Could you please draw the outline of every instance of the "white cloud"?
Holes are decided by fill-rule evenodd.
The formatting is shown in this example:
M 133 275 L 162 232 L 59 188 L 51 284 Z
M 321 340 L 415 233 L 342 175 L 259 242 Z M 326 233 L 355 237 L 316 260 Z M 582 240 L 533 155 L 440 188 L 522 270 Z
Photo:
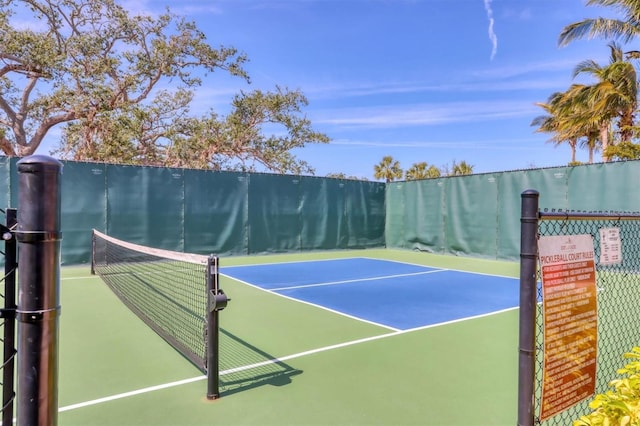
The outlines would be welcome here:
M 429 104 L 401 105 L 378 107 L 343 108 L 330 110 L 319 111 L 313 119 L 314 123 L 337 126 L 344 129 L 349 128 L 390 128 L 414 126 L 426 126 L 457 123 L 485 122 L 491 120 L 499 120 L 520 117 L 530 117 L 536 114 L 537 108 L 532 102 L 524 101 L 499 101 L 483 101 L 455 102 L 440 104 Z
M 506 149 L 531 150 L 535 150 L 540 148 L 530 143 L 539 140 L 533 137 L 529 138 L 505 139 L 478 140 L 476 139 L 464 140 L 457 139 L 449 140 L 430 139 L 420 140 L 414 140 L 390 143 L 387 141 L 365 140 L 342 139 L 332 140 L 331 144 L 342 146 L 381 148 L 391 147 L 396 148 L 431 148 L 458 149 L 483 149 L 502 150 Z
M 493 12 L 491 6 L 491 0 L 484 0 L 484 5 L 487 15 L 489 22 L 488 32 L 489 38 L 492 44 L 491 60 L 493 60 L 497 52 L 498 41 L 497 36 L 494 31 L 494 23 Z
M 508 92 L 518 90 L 538 90 L 542 89 L 557 90 L 566 86 L 570 82 L 568 77 L 560 76 L 556 78 L 543 76 L 507 81 L 483 81 L 477 82 L 469 81 L 435 84 L 420 82 L 394 83 L 363 85 L 323 86 L 311 87 L 303 86 L 303 92 L 313 99 L 333 99 L 340 98 L 373 96 L 445 92 L 452 93 Z

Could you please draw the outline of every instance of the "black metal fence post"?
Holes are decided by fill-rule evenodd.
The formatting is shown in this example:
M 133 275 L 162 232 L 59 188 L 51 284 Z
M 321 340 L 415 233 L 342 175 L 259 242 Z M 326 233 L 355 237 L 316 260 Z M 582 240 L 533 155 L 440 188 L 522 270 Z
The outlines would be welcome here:
M 537 298 L 537 250 L 538 216 L 539 193 L 534 190 L 526 190 L 521 195 L 521 238 L 520 261 L 520 297 L 519 320 L 519 377 L 518 400 L 518 426 L 532 426 L 534 422 L 534 396 L 535 374 L 535 322 Z
M 17 216 L 16 209 L 8 208 L 6 211 L 6 232 L 1 236 L 5 243 L 5 264 L 4 287 L 4 307 L 2 312 L 3 324 L 3 363 L 2 386 L 2 425 L 11 425 L 13 421 L 15 393 L 14 385 L 15 363 L 16 350 L 15 343 L 16 280 L 17 258 L 17 245 L 16 240 L 12 232 L 15 228 L 17 221 Z
M 58 401 L 58 334 L 60 307 L 59 291 L 60 283 L 60 219 L 61 202 L 60 178 L 63 164 L 48 156 L 34 155 L 18 160 L 18 228 L 17 233 L 19 261 L 18 270 L 18 298 L 17 309 L 18 339 L 17 380 L 17 426 L 40 426 L 57 424 Z

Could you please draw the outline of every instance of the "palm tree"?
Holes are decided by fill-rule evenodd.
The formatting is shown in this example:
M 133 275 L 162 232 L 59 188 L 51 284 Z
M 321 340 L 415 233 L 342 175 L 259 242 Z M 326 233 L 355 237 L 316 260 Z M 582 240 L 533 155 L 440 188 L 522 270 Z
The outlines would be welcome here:
M 532 121 L 531 126 L 537 126 L 536 132 L 552 133 L 552 137 L 547 141 L 553 143 L 556 147 L 567 142 L 571 150 L 571 163 L 576 163 L 576 148 L 578 144 L 578 140 L 583 136 L 576 128 L 571 120 L 571 109 L 564 108 L 562 103 L 566 102 L 565 93 L 557 92 L 551 95 L 546 103 L 535 103 L 544 110 L 548 114 L 535 117 Z
M 586 72 L 594 71 L 599 78 L 601 83 L 618 81 L 613 85 L 623 99 L 613 99 L 609 96 L 603 96 L 594 89 L 593 97 L 601 96 L 599 106 L 603 107 L 606 103 L 611 103 L 606 109 L 619 108 L 618 113 L 619 120 L 618 127 L 621 142 L 630 142 L 635 130 L 633 123 L 633 114 L 637 105 L 637 83 L 634 67 L 623 59 L 623 55 L 630 59 L 640 59 L 640 52 L 636 50 L 623 53 L 618 47 L 612 44 L 612 61 L 606 70 L 591 68 L 590 64 L 583 64 Z M 640 2 L 636 0 L 587 0 L 587 6 L 601 6 L 613 8 L 622 19 L 606 18 L 589 18 L 566 26 L 562 31 L 559 37 L 559 45 L 564 46 L 577 39 L 600 37 L 619 40 L 626 44 L 640 35 Z M 608 161 L 607 151 L 608 145 L 603 126 L 603 160 Z M 612 87 L 600 87 L 605 92 L 610 92 Z M 622 100 L 624 105 L 615 105 L 615 101 Z
M 418 163 L 414 163 L 405 173 L 405 180 L 414 180 L 436 178 L 440 177 L 441 173 L 440 169 L 433 165 L 429 166 L 426 162 L 422 162 Z
M 374 166 L 374 178 L 379 179 L 384 179 L 388 183 L 398 179 L 402 178 L 403 172 L 398 161 L 394 160 L 392 156 L 385 156 L 379 164 Z
M 442 173 L 442 171 L 437 167 L 433 165 L 431 165 L 426 171 L 426 178 L 437 178 L 441 177 Z
M 594 153 L 601 149 L 601 143 L 599 137 L 599 133 L 600 132 L 596 131 L 589 134 L 586 138 L 582 140 L 580 144 L 582 148 L 587 148 L 589 157 L 588 163 L 593 165 L 594 159 Z
M 610 138 L 610 132 L 612 120 L 610 112 L 594 112 L 593 99 L 594 87 L 580 84 L 573 84 L 564 95 L 564 104 L 562 108 L 565 113 L 569 110 L 570 114 L 569 122 L 565 124 L 561 131 L 561 135 L 575 135 L 579 137 L 579 146 L 586 147 L 589 151 L 589 163 L 593 163 L 594 152 L 608 146 Z M 606 162 L 608 160 L 603 157 Z
M 638 85 L 634 65 L 624 59 L 625 54 L 616 43 L 609 44 L 611 54 L 609 65 L 602 66 L 592 60 L 585 60 L 576 66 L 573 73 L 574 78 L 581 74 L 589 74 L 597 80 L 592 85 L 574 84 L 565 92 L 559 92 L 552 95 L 546 104 L 538 103 L 549 115 L 537 117 L 531 124 L 539 127 L 537 131 L 554 133 L 550 141 L 559 144 L 567 142 L 572 148 L 572 162 L 575 162 L 575 150 L 580 138 L 587 138 L 580 143 L 589 149 L 590 163 L 593 162 L 593 152 L 602 147 L 602 157 L 605 162 L 609 160 L 607 148 L 616 141 L 611 139 L 612 121 L 617 119 L 619 139 L 623 141 L 630 141 L 634 131 L 634 113 L 638 105 Z
M 589 18 L 566 26 L 562 31 L 559 37 L 559 45 L 564 46 L 575 40 L 586 38 L 604 37 L 606 39 L 618 39 L 625 43 L 629 42 L 636 37 L 640 35 L 640 3 L 636 0 L 587 0 L 586 6 L 608 6 L 617 11 L 619 15 L 623 16 L 625 20 L 606 18 Z M 630 52 L 634 55 L 638 52 Z
M 452 167 L 452 171 L 451 175 L 457 176 L 462 175 L 468 175 L 473 173 L 473 168 L 474 166 L 469 164 L 465 161 L 460 161 L 462 162 L 458 163 L 454 160 Z
M 426 178 L 426 173 L 428 164 L 425 162 L 418 163 L 414 163 L 405 173 L 405 180 L 417 180 Z
M 585 106 L 583 120 L 599 127 L 604 161 L 608 161 L 606 150 L 609 145 L 609 134 L 610 124 L 613 119 L 618 118 L 619 140 L 627 142 L 632 140 L 634 124 L 634 114 L 638 106 L 638 85 L 635 67 L 629 62 L 625 60 L 623 50 L 615 43 L 609 44 L 611 53 L 609 65 L 602 66 L 591 60 L 587 60 L 578 64 L 574 71 L 574 77 L 583 74 L 588 74 L 596 78 L 597 82 L 592 85 L 573 85 L 569 92 Z

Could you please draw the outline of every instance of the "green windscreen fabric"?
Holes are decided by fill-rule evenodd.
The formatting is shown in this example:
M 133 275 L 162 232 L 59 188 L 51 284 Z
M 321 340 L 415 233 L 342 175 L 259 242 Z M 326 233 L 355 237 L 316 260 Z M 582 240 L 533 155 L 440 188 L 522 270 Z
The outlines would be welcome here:
M 540 209 L 546 209 L 553 210 L 570 208 L 568 201 L 568 194 L 569 190 L 568 183 L 568 176 L 571 168 L 568 167 L 564 168 L 560 168 L 531 170 L 526 172 L 523 179 L 523 186 L 528 187 L 525 189 L 536 189 L 540 194 L 540 198 L 539 203 Z
M 17 163 L 21 158 L 14 157 L 10 158 L 9 165 L 10 183 L 11 181 L 10 188 L 9 202 L 12 206 L 10 207 L 19 208 L 18 201 L 18 191 L 19 187 L 18 183 L 19 181 L 17 167 Z
M 427 180 L 390 183 L 387 187 L 386 243 L 391 247 L 514 260 L 519 259 L 520 237 L 521 194 L 530 188 L 540 193 L 539 205 L 542 211 L 563 211 L 568 209 L 594 211 L 602 210 L 637 211 L 640 207 L 640 192 L 636 188 L 636 182 L 640 181 L 640 161 L 625 162 L 483 174 Z
M 512 260 L 518 260 L 520 247 L 520 225 L 521 193 L 530 188 L 526 178 L 527 172 L 523 171 L 514 172 L 502 174 L 499 181 L 499 198 L 497 222 L 497 253 L 496 258 L 500 258 Z
M 397 183 L 390 183 L 386 185 L 386 212 L 385 239 L 387 247 L 392 248 L 405 248 L 404 197 L 404 181 Z
M 345 186 L 349 183 L 338 179 L 332 179 L 309 177 L 302 177 L 300 189 L 301 250 L 346 248 L 348 243 L 347 216 L 345 194 Z
M 11 162 L 9 157 L 0 157 L 0 208 L 3 209 L 10 207 L 16 207 L 11 205 Z
M 445 179 L 446 202 L 445 215 L 445 242 L 446 252 L 458 255 L 466 255 L 473 254 L 483 257 L 494 257 L 496 252 L 496 233 L 498 194 L 498 180 L 494 174 L 484 174 Z
M 116 238 L 153 247 L 183 252 L 183 231 L 184 193 L 183 170 L 177 169 L 107 165 L 107 233 Z
M 495 173 L 404 182 L 385 183 L 316 177 L 191 170 L 99 164 L 63 161 L 62 182 L 62 264 L 80 263 L 89 261 L 91 228 L 96 228 L 118 238 L 154 247 L 195 253 L 228 255 L 311 250 L 382 247 L 517 260 L 519 256 L 521 193 L 529 188 L 540 192 L 540 209 L 550 211 L 567 210 L 636 212 L 640 210 L 640 191 L 636 190 L 640 177 L 640 161 L 633 161 Z M 17 158 L 0 157 L 0 208 L 16 207 L 19 211 Z
M 640 168 L 637 162 L 619 162 L 608 164 L 597 164 L 586 167 L 579 167 L 571 168 L 568 177 L 568 185 L 571 190 L 567 195 L 570 208 L 575 210 L 590 211 L 606 211 L 635 212 L 640 211 L 640 191 L 638 187 L 640 180 Z
M 432 179 L 426 180 L 405 182 L 403 187 L 404 201 L 404 218 L 405 228 L 404 232 L 405 248 L 438 253 L 442 252 L 444 248 L 444 209 L 445 195 L 443 190 L 444 184 L 444 179 Z
M 61 244 L 64 255 L 64 264 L 76 264 L 89 262 L 90 258 L 87 248 L 91 246 L 91 233 L 86 230 L 94 228 L 103 230 L 107 222 L 106 170 L 105 164 L 89 163 L 66 163 L 63 167 L 61 183 L 62 187 L 64 213 L 61 218 L 61 227 L 63 238 Z
M 301 208 L 300 187 L 300 177 L 283 175 L 251 174 L 248 191 L 249 197 L 249 208 L 248 217 L 250 225 L 249 229 L 248 248 L 248 253 L 282 252 L 301 249 L 300 232 L 301 228 L 300 215 Z
M 385 223 L 385 185 L 378 182 L 358 181 L 354 180 L 346 182 L 345 189 L 347 199 L 346 204 L 347 218 L 349 233 L 348 248 L 364 248 L 380 246 L 384 245 Z
M 520 228 L 521 206 L 521 196 L 524 191 L 533 189 L 540 193 L 540 208 L 567 209 L 567 174 L 568 168 L 554 168 L 550 169 L 526 170 L 501 173 L 499 182 L 500 192 L 498 211 L 497 239 L 498 243 L 496 258 L 511 260 L 518 260 L 520 256 Z
M 249 178 L 247 174 L 230 172 L 220 172 L 193 170 L 185 170 L 185 221 L 184 225 L 185 243 L 185 251 L 192 253 L 226 255 L 247 254 L 248 198 L 248 188 Z

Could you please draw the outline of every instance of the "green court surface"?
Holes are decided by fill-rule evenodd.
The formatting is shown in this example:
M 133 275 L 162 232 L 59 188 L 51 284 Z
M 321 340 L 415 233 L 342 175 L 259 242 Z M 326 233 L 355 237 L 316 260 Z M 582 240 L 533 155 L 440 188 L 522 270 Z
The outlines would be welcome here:
M 512 425 L 517 421 L 518 309 L 513 309 L 477 318 L 403 332 L 394 331 L 255 288 L 222 276 L 220 285 L 231 299 L 227 308 L 221 312 L 221 399 L 206 401 L 206 383 L 201 372 L 159 337 L 123 305 L 99 278 L 90 275 L 89 266 L 63 267 L 61 283 L 59 386 L 59 425 L 449 425 Z M 371 250 L 221 258 L 222 266 L 361 256 L 512 277 L 518 277 L 518 264 L 513 263 L 435 255 L 409 251 Z M 259 364 L 253 369 L 241 368 L 251 364 Z

